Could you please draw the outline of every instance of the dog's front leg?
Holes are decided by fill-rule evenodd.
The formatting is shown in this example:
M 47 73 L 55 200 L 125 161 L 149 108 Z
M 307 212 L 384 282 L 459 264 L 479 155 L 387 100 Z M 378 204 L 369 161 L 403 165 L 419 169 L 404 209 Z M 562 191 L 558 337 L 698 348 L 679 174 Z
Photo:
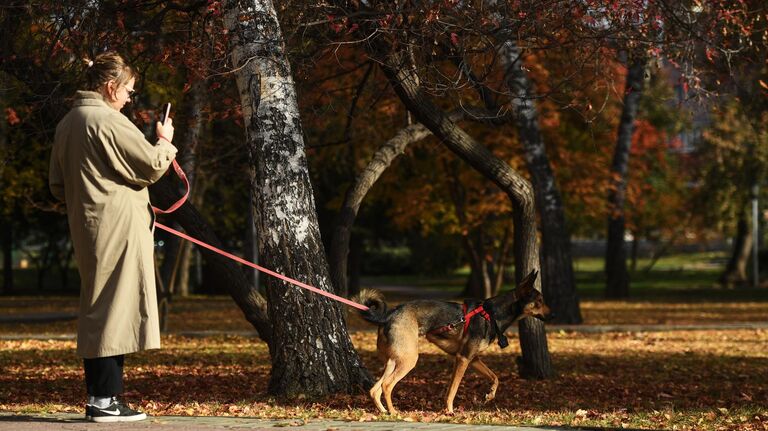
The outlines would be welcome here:
M 455 360 L 453 376 L 447 397 L 446 404 L 448 413 L 453 413 L 453 401 L 457 392 L 458 388 L 463 377 L 470 362 L 469 359 L 461 355 L 456 355 Z
M 499 384 L 499 380 L 493 371 L 488 368 L 486 364 L 483 363 L 479 357 L 476 357 L 471 363 L 474 369 L 475 369 L 483 375 L 487 377 L 492 380 L 492 384 L 491 389 L 484 399 L 488 402 L 494 399 Z

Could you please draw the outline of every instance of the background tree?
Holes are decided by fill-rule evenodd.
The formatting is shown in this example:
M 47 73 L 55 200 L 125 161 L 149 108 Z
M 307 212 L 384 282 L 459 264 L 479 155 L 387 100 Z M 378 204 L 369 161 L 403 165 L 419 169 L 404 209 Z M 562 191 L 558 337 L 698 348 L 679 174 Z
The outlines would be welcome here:
M 628 66 L 626 78 L 622 113 L 618 125 L 618 136 L 611 166 L 612 181 L 608 189 L 608 225 L 605 256 L 606 290 L 606 298 L 625 298 L 629 296 L 629 274 L 627 270 L 625 240 L 625 217 L 626 187 L 629 164 L 629 159 L 637 115 L 639 110 L 648 62 L 647 57 L 643 54 L 636 54 L 628 60 Z
M 697 189 L 698 204 L 704 211 L 704 220 L 715 224 L 725 232 L 733 232 L 733 250 L 720 281 L 726 285 L 743 285 L 747 283 L 747 270 L 748 260 L 752 250 L 752 227 L 749 205 L 753 186 L 768 166 L 768 131 L 764 125 L 768 118 L 768 113 L 762 112 L 757 121 L 750 119 L 756 113 L 744 111 L 745 105 L 740 100 L 730 100 L 721 106 L 713 108 L 714 121 L 709 130 L 704 133 L 702 141 L 696 155 L 699 162 L 700 180 Z
M 538 211 L 540 216 L 542 244 L 542 282 L 546 303 L 550 306 L 558 322 L 569 324 L 577 324 L 582 322 L 573 270 L 570 235 L 566 224 L 565 213 L 560 192 L 545 147 L 537 109 L 534 103 L 536 92 L 527 74 L 522 54 L 514 42 L 508 37 L 500 52 L 501 61 L 505 68 L 507 85 L 513 93 L 511 104 L 514 109 L 520 140 L 525 150 L 526 161 L 534 186 Z

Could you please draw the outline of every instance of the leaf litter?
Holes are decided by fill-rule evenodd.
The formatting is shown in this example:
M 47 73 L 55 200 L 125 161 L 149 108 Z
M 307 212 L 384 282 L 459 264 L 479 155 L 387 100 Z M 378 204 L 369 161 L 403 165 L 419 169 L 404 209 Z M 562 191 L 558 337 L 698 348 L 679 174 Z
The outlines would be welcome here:
M 267 346 L 257 339 L 239 336 L 194 337 L 163 336 L 163 348 L 126 357 L 126 399 L 151 415 L 242 416 L 281 420 L 288 424 L 317 419 L 360 421 L 388 420 L 482 424 L 501 424 L 693 430 L 768 430 L 768 330 L 699 330 L 644 333 L 586 334 L 562 331 L 549 333 L 549 345 L 556 376 L 547 380 L 523 380 L 518 377 L 514 358 L 520 354 L 519 345 L 513 340 L 504 352 L 494 345 L 482 358 L 499 377 L 500 384 L 495 401 L 483 403 L 490 383 L 477 373 L 467 372 L 456 399 L 457 414 L 444 415 L 444 393 L 450 378 L 452 360 L 427 342 L 422 343 L 418 366 L 396 387 L 394 403 L 401 411 L 398 415 L 379 415 L 366 394 L 337 395 L 325 400 L 279 400 L 267 394 L 270 366 Z M 0 410 L 32 412 L 82 412 L 84 397 L 80 359 L 76 357 L 74 340 L 0 340 Z M 384 365 L 375 353 L 375 332 L 354 330 L 350 335 L 366 366 L 377 376 Z

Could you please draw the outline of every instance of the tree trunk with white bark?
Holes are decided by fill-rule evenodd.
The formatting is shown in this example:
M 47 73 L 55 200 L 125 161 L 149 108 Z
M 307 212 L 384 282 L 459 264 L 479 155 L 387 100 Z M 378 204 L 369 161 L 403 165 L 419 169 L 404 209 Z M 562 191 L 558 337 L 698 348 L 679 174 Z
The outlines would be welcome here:
M 240 94 L 246 130 L 247 145 L 254 171 L 252 189 L 260 259 L 265 267 L 326 291 L 333 291 L 319 230 L 314 199 L 310 181 L 294 84 L 274 6 L 270 0 L 242 0 L 225 2 L 225 20 L 230 39 L 230 52 Z M 341 304 L 269 276 L 265 281 L 274 342 L 271 350 L 272 366 L 269 390 L 271 394 L 290 397 L 316 397 L 339 393 L 353 393 L 370 386 L 372 382 L 349 338 Z

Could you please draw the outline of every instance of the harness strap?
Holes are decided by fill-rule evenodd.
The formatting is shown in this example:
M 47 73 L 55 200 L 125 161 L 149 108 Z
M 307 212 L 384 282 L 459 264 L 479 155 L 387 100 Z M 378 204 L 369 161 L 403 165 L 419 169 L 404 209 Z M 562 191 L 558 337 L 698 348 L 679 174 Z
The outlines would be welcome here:
M 447 325 L 437 328 L 428 332 L 430 334 L 435 335 L 452 330 L 452 329 L 461 324 L 465 322 L 463 316 L 460 321 L 451 323 Z
M 465 302 L 462 306 L 462 311 L 464 315 L 464 331 L 466 332 L 469 326 L 472 317 L 477 314 L 481 314 L 486 321 L 490 321 L 491 319 L 490 315 L 484 309 L 483 305 L 480 305 L 467 313 L 467 305 Z

